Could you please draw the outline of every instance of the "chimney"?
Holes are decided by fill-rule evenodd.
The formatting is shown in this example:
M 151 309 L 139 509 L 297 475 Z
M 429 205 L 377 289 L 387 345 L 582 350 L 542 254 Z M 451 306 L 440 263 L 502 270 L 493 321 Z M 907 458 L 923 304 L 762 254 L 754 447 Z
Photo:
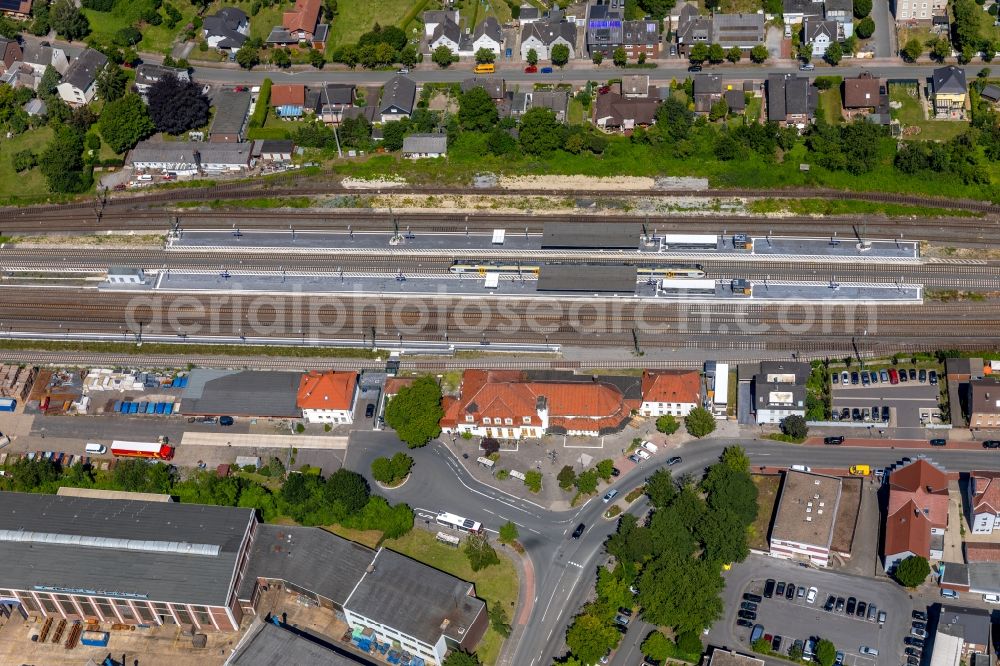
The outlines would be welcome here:
M 450 624 L 450 620 L 446 617 L 442 622 L 440 626 L 440 630 L 443 632 L 447 630 L 447 629 Z

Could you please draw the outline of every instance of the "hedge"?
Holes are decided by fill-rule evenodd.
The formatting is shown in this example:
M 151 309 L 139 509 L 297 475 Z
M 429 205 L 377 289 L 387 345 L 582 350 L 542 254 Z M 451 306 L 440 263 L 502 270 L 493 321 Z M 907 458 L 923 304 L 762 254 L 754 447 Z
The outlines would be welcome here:
M 271 79 L 265 78 L 262 83 L 255 108 L 248 125 L 249 128 L 262 128 L 266 120 L 270 99 L 270 94 L 272 83 Z M 272 137 L 259 137 L 262 138 L 274 138 Z

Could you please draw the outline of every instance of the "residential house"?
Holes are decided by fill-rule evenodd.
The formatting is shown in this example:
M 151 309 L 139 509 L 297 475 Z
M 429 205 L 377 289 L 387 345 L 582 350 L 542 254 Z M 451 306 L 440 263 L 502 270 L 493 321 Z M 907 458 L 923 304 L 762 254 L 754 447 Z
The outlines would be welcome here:
M 518 22 L 523 26 L 535 22 L 540 21 L 542 17 L 540 10 L 533 5 L 526 4 L 519 7 L 519 13 L 517 17 Z
M 740 89 L 736 89 L 730 88 L 725 91 L 724 96 L 728 108 L 731 113 L 744 113 L 746 108 L 746 94 Z
M 353 415 L 359 393 L 358 376 L 357 372 L 317 371 L 313 370 L 302 375 L 297 394 L 297 406 L 302 410 L 303 418 L 310 423 L 335 424 L 353 424 Z
M 931 81 L 931 95 L 936 117 L 958 119 L 963 118 L 968 91 L 965 72 L 963 68 L 950 65 L 933 70 Z
M 836 21 L 841 27 L 840 29 L 844 39 L 853 35 L 853 0 L 825 0 L 824 5 L 824 15 L 826 19 Z
M 108 58 L 102 53 L 93 49 L 87 48 L 70 64 L 57 88 L 60 97 L 68 104 L 72 106 L 81 106 L 92 101 L 96 92 L 96 81 L 98 76 L 108 63 Z
M 812 122 L 818 101 L 818 92 L 808 78 L 793 73 L 789 74 L 768 74 L 766 85 L 767 115 L 767 120 L 788 125 L 795 125 L 801 128 Z
M 968 385 L 969 391 L 969 427 L 973 429 L 990 429 L 1000 427 L 1000 381 L 993 377 L 986 379 L 970 380 Z
M 557 44 L 562 44 L 568 47 L 570 60 L 574 58 L 576 53 L 576 39 L 577 33 L 575 24 L 550 19 L 543 22 L 533 22 L 523 26 L 521 34 L 521 59 L 527 61 L 529 50 L 534 50 L 540 60 L 551 60 L 551 48 Z
M 823 58 L 828 47 L 833 43 L 844 39 L 841 24 L 832 20 L 821 20 L 813 18 L 805 18 L 802 24 L 803 40 L 808 44 L 812 44 L 812 56 L 817 59 Z
M 29 116 L 34 117 L 44 116 L 47 112 L 47 104 L 42 100 L 37 98 L 28 101 L 22 107 Z
M 490 98 L 496 101 L 503 100 L 506 96 L 505 82 L 503 78 L 497 77 L 488 77 L 484 78 L 478 77 L 472 77 L 463 80 L 460 85 L 461 90 L 463 93 L 475 88 L 482 88 L 486 91 Z
M 638 127 L 648 127 L 655 123 L 656 113 L 660 105 L 660 98 L 628 98 L 616 92 L 609 92 L 597 96 L 595 105 L 594 116 L 595 125 L 606 131 L 615 130 L 630 131 Z
M 381 100 L 379 106 L 380 122 L 399 120 L 412 114 L 416 98 L 416 83 L 410 78 L 400 75 L 396 75 L 387 82 L 383 88 Z
M 320 50 L 324 50 L 329 31 L 329 25 L 320 22 L 322 7 L 322 0 L 296 0 L 294 8 L 283 13 L 282 25 L 274 27 L 266 40 L 267 44 L 274 46 L 293 46 L 301 44 Z
M 698 74 L 693 79 L 693 91 L 695 112 L 706 115 L 710 112 L 712 106 L 723 98 L 722 82 L 721 77 L 715 74 Z
M 753 378 L 751 389 L 757 424 L 778 424 L 786 417 L 794 415 L 805 417 L 806 409 L 806 382 L 811 370 L 807 363 L 776 361 L 761 362 L 759 371 Z
M 883 97 L 887 94 L 882 80 L 873 76 L 871 72 L 864 71 L 856 77 L 845 78 L 843 82 L 843 107 L 846 111 L 869 110 L 873 112 L 881 106 Z
M 193 148 L 196 150 L 201 171 L 208 174 L 230 172 L 239 172 L 248 170 L 252 165 L 252 143 L 214 143 L 194 142 Z
M 356 87 L 352 84 L 326 84 L 320 90 L 320 97 L 319 112 L 324 123 L 338 123 L 342 121 L 344 112 L 354 106 L 356 95 Z
M 816 20 L 824 18 L 824 4 L 823 0 L 783 0 L 783 9 L 782 14 L 785 25 L 791 25 L 802 23 L 805 19 L 810 18 Z
M 448 19 L 446 19 L 437 25 L 428 40 L 428 52 L 433 53 L 433 51 L 442 46 L 448 48 L 454 55 L 458 55 L 462 39 L 461 29 L 458 24 Z
M 275 111 L 277 116 L 281 118 L 300 118 L 305 114 L 306 98 L 306 90 L 303 84 L 272 85 L 270 97 L 270 105 Z
M 202 33 L 209 47 L 220 51 L 235 52 L 244 44 L 250 34 L 249 19 L 245 12 L 235 7 L 224 7 L 212 15 L 203 18 Z
M 438 26 L 446 21 L 449 21 L 457 25 L 460 23 L 460 15 L 458 10 L 435 10 L 423 12 L 422 17 L 424 25 L 425 38 L 430 39 Z
M 447 135 L 438 133 L 430 133 L 428 134 L 412 134 L 404 137 L 402 149 L 403 158 L 410 159 L 435 158 L 447 156 Z
M 972 471 L 969 476 L 968 487 L 968 502 L 969 512 L 968 521 L 973 534 L 992 534 L 994 530 L 1000 531 L 1000 472 L 982 471 Z
M 472 35 L 471 47 L 470 50 L 472 56 L 481 49 L 485 49 L 492 52 L 499 57 L 503 48 L 503 35 L 501 27 L 496 18 L 492 16 L 488 16 L 477 25 Z
M 772 556 L 782 559 L 801 560 L 820 567 L 829 566 L 837 513 L 842 494 L 842 483 L 839 477 L 790 470 L 785 472 L 781 487 L 776 511 L 769 537 L 769 551 Z
M 621 84 L 621 93 L 627 98 L 645 98 L 658 95 L 656 88 L 650 86 L 650 79 L 648 75 L 628 75 L 622 77 Z
M 161 171 L 174 173 L 180 175 L 193 175 L 199 173 L 217 174 L 224 172 L 235 172 L 248 170 L 252 164 L 252 143 L 230 143 L 226 144 L 185 141 L 155 142 L 146 140 L 140 142 L 129 153 L 126 163 L 139 171 Z
M 652 19 L 623 21 L 622 26 L 622 42 L 620 47 L 624 49 L 628 59 L 635 61 L 643 54 L 647 60 L 659 58 L 660 52 L 660 22 Z
M 748 53 L 753 47 L 764 43 L 765 33 L 765 18 L 763 14 L 716 14 L 712 16 L 701 16 L 696 5 L 686 4 L 680 10 L 677 17 L 677 28 L 676 32 L 678 49 L 681 54 L 688 54 L 692 46 L 698 43 L 709 44 L 718 44 L 725 49 L 739 47 L 744 53 Z
M 947 26 L 947 0 L 891 0 L 890 5 L 896 20 L 897 24 L 912 25 L 928 25 L 934 23 L 936 19 L 943 19 Z
M 23 54 L 19 43 L 15 40 L 0 37 L 0 60 L 6 69 L 11 67 L 14 62 L 21 60 Z
M 919 459 L 893 469 L 888 476 L 889 494 L 883 549 L 883 567 L 889 573 L 903 560 L 912 555 L 917 555 L 930 560 L 940 560 L 943 555 L 944 532 L 948 524 L 948 478 L 942 470 L 926 459 Z
M 0 77 L 0 82 L 16 87 L 27 87 L 36 90 L 47 66 L 53 66 L 60 74 L 64 74 L 69 66 L 69 62 L 64 51 L 59 48 L 53 48 L 45 42 L 29 42 L 24 45 L 19 59 L 14 61 Z
M 145 99 L 148 92 L 152 85 L 167 76 L 172 76 L 179 81 L 190 81 L 189 69 L 184 68 L 166 67 L 162 65 L 142 63 L 135 68 L 135 87 L 138 93 Z
M 597 436 L 618 431 L 631 419 L 631 408 L 620 389 L 615 384 L 598 379 L 591 381 L 555 381 L 533 380 L 523 371 L 466 370 L 463 375 L 460 398 L 446 400 L 441 426 L 445 432 L 509 439 L 534 438 L 546 433 L 591 436 Z
M 293 140 L 254 140 L 251 156 L 254 160 L 258 160 L 264 163 L 276 164 L 277 163 L 286 163 L 291 161 L 295 146 Z
M 699 373 L 694 371 L 672 370 L 653 371 L 645 370 L 642 376 L 642 402 L 638 412 L 644 416 L 657 417 L 665 415 L 686 416 L 695 408 L 701 404 L 701 379 Z
M 980 93 L 983 100 L 984 100 L 994 105 L 1000 104 L 1000 86 L 993 84 L 987 84 Z
M 988 666 L 992 661 L 991 657 L 992 631 L 990 611 L 984 609 L 941 605 L 938 614 L 937 630 L 933 640 L 933 648 L 930 663 L 936 666 L 957 666 L 961 664 L 968 664 L 972 666 Z
M 565 122 L 567 117 L 569 96 L 568 92 L 564 90 L 555 90 L 551 91 L 528 91 L 508 92 L 507 94 L 510 99 L 509 108 L 509 115 L 513 117 L 518 118 L 532 108 L 547 108 L 552 111 L 559 122 Z
M 0 14 L 17 21 L 26 21 L 31 18 L 32 0 L 0 0 Z
M 238 143 L 244 140 L 248 121 L 251 102 L 251 93 L 245 90 L 223 89 L 215 94 L 212 101 L 215 107 L 215 114 L 209 130 L 209 141 L 217 143 Z
M 611 2 L 605 3 L 601 0 L 593 4 L 589 5 L 586 28 L 586 45 L 588 54 L 592 57 L 598 53 L 602 54 L 606 58 L 611 58 L 614 52 L 623 42 L 623 20 L 624 4 L 620 8 L 616 1 L 612 7 Z

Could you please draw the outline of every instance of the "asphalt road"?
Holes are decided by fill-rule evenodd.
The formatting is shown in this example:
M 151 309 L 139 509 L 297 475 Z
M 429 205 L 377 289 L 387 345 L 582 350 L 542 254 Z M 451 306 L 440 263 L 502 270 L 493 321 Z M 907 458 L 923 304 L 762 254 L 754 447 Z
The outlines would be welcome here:
M 592 593 L 596 568 L 604 559 L 603 542 L 616 528 L 616 522 L 601 519 L 604 506 L 599 497 L 569 511 L 553 512 L 529 501 L 519 499 L 474 480 L 443 444 L 436 443 L 407 452 L 415 459 L 414 475 L 399 489 L 381 492 L 394 502 L 403 501 L 414 507 L 419 520 L 444 510 L 482 522 L 486 529 L 495 531 L 509 519 L 519 525 L 520 538 L 533 564 L 535 579 L 532 615 L 516 637 L 516 645 L 503 663 L 532 666 L 549 664 L 565 651 L 564 632 L 579 607 Z M 702 472 L 706 466 L 715 461 L 725 446 L 738 443 L 747 446 L 753 465 L 786 466 L 800 463 L 816 467 L 842 467 L 857 463 L 884 467 L 905 456 L 914 457 L 925 450 L 844 448 L 791 445 L 768 441 L 740 441 L 725 439 L 708 439 L 670 450 L 668 455 L 681 455 L 684 461 L 670 470 L 676 475 Z M 372 459 L 405 449 L 392 432 L 353 432 L 345 465 L 369 478 Z M 1000 469 L 1000 455 L 985 451 L 934 450 L 932 458 L 950 470 Z M 652 460 L 617 479 L 615 486 L 624 492 L 640 484 L 654 469 L 665 464 L 668 452 L 662 452 Z M 612 664 L 631 666 L 636 661 L 637 647 L 646 633 L 640 623 L 625 638 Z M 569 532 L 580 522 L 588 526 L 580 540 L 569 539 Z M 629 511 L 640 514 L 648 508 L 644 498 L 633 504 Z

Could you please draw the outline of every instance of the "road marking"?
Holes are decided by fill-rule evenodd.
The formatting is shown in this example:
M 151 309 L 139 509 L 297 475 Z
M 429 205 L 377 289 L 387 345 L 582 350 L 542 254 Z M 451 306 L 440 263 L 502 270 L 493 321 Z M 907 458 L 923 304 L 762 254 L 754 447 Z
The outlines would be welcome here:
M 573 561 L 568 561 L 568 564 L 575 566 L 582 569 L 583 567 L 584 569 L 584 565 L 581 564 Z
M 531 532 L 541 535 L 542 533 L 532 528 L 526 528 Z
M 553 595 L 549 600 L 546 606 L 542 616 L 541 618 L 541 622 L 544 622 L 545 618 L 550 607 L 555 597 L 555 595 Z

